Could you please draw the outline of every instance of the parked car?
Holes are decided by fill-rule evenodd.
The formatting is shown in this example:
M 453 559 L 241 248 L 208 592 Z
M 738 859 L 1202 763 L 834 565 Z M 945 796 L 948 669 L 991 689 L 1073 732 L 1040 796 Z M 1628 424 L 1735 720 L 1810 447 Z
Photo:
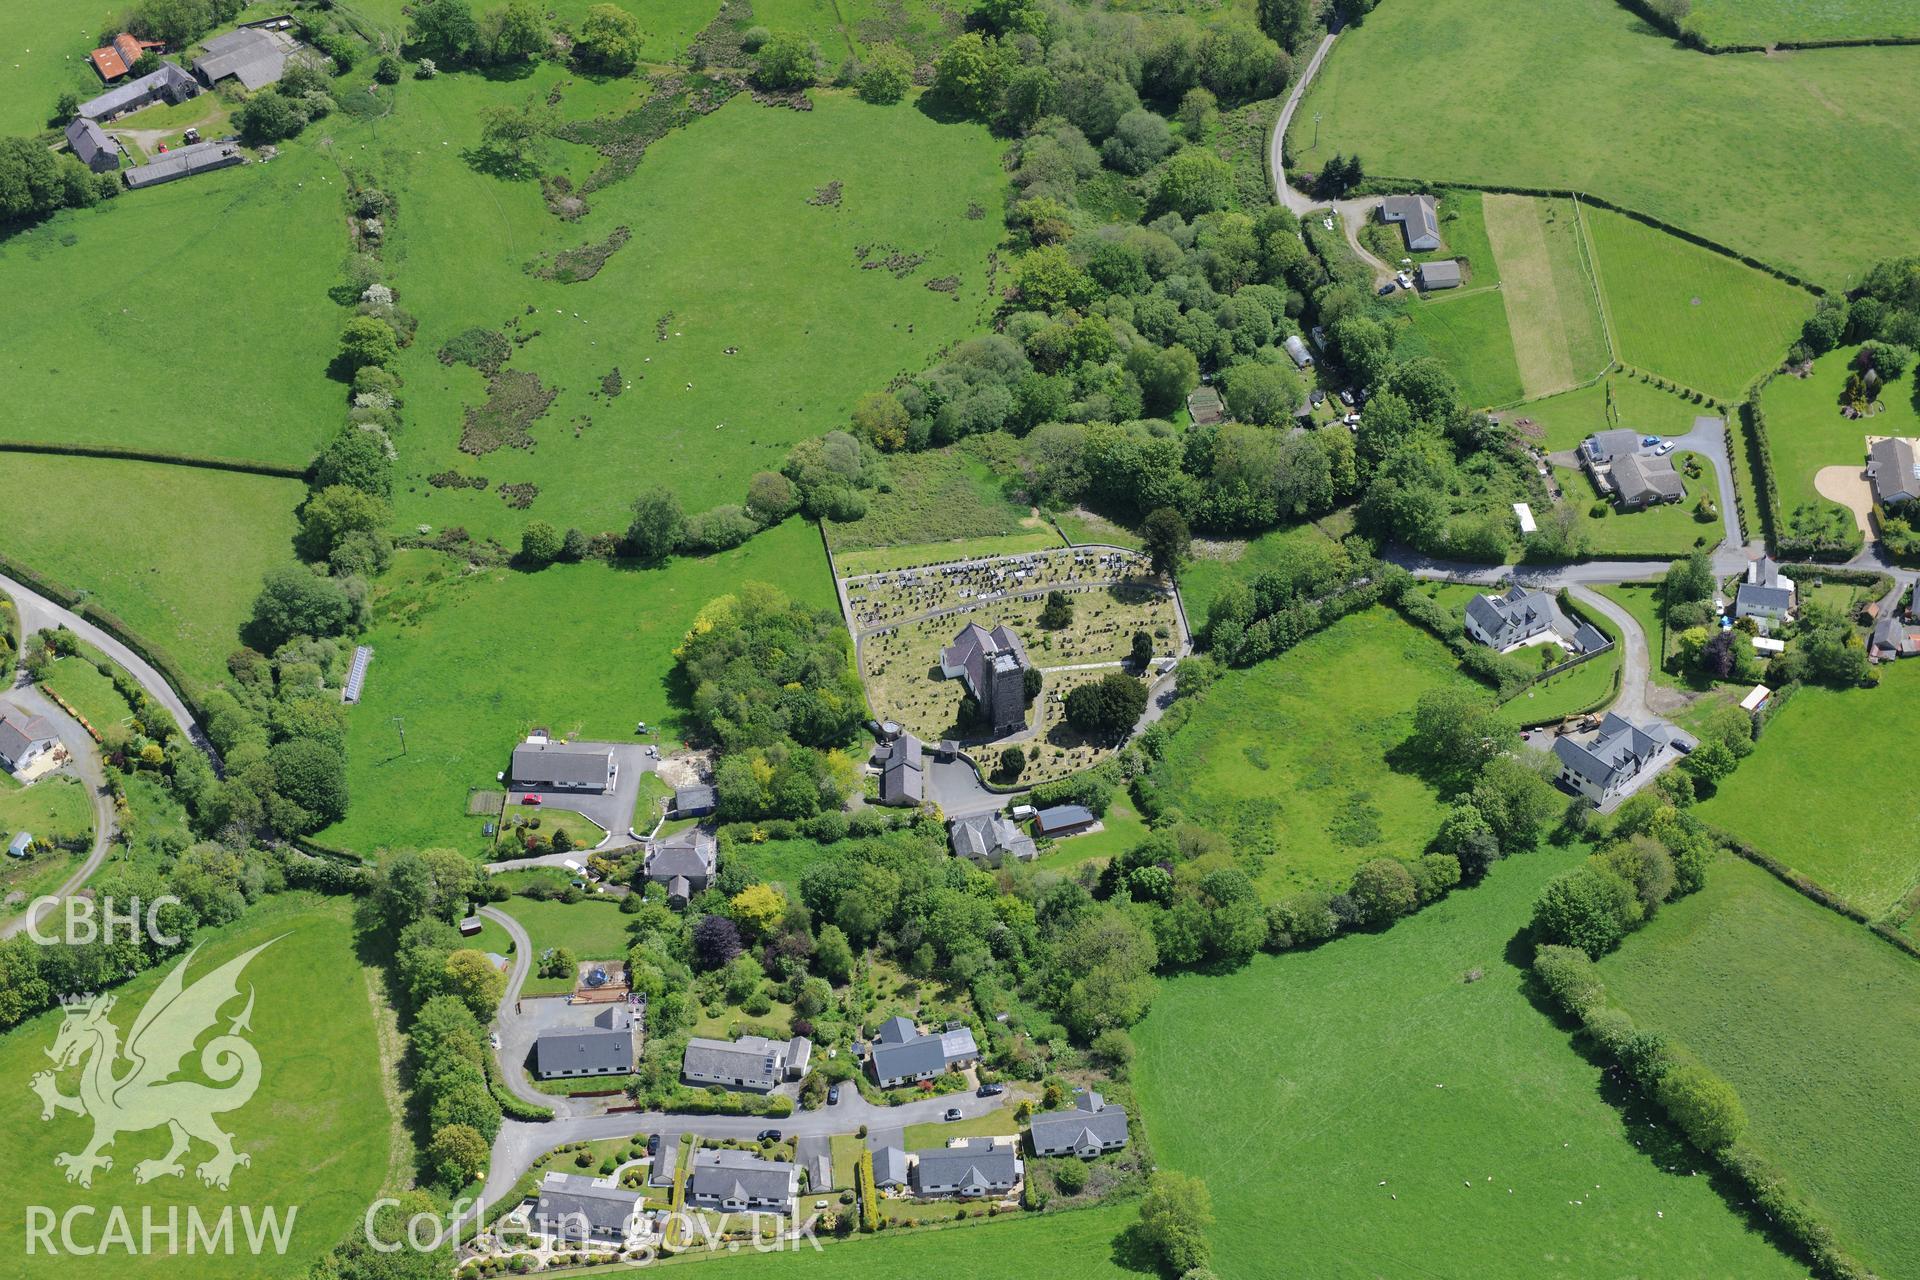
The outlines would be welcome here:
M 540 806 L 543 802 L 542 795 L 534 794 L 523 796 L 521 804 L 531 806 Z
M 1338 396 L 1342 403 L 1350 407 L 1356 403 L 1352 389 L 1343 389 L 1339 391 Z
M 978 1086 L 977 1096 L 986 1097 L 997 1096 L 1003 1093 L 1005 1086 L 1000 1083 L 985 1083 Z
M 1676 446 L 1673 441 L 1664 441 L 1656 448 L 1655 452 L 1657 456 L 1664 456 L 1674 450 Z
M 1312 406 L 1317 407 L 1325 401 L 1325 392 L 1317 388 L 1310 392 L 1309 402 Z
M 1380 286 L 1377 291 L 1378 295 L 1385 296 L 1394 292 L 1398 286 L 1395 281 L 1388 281 Z
M 1642 447 L 1651 447 L 1656 446 L 1661 443 L 1661 437 L 1656 435 L 1647 435 L 1642 438 L 1641 443 Z
M 956 1107 L 951 1107 L 946 1110 L 944 1114 L 944 1119 L 948 1122 L 962 1120 L 962 1111 Z
M 768 1129 L 761 1131 L 758 1135 L 758 1141 L 764 1141 L 779 1142 L 782 1138 L 782 1131 L 775 1129 Z
M 661 1136 L 657 1133 L 649 1135 L 646 1146 L 646 1149 L 649 1156 L 657 1155 L 661 1142 Z
M 830 1086 L 827 1095 L 827 1101 L 828 1105 L 837 1105 L 839 1101 L 841 1088 L 840 1084 L 836 1083 Z

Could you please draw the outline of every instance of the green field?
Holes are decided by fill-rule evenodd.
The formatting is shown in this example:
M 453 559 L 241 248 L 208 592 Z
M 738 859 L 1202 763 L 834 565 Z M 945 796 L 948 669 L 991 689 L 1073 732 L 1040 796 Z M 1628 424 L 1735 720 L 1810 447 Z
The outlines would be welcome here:
M 1243 855 L 1271 851 L 1257 880 L 1268 897 L 1313 883 L 1345 883 L 1352 868 L 1371 856 L 1414 853 L 1433 835 L 1441 816 L 1434 790 L 1423 780 L 1390 767 L 1386 756 L 1408 738 L 1415 701 L 1426 690 L 1467 678 L 1455 672 L 1452 653 L 1440 642 L 1383 607 L 1348 617 L 1276 658 L 1224 676 L 1198 705 L 1168 751 L 1170 797 L 1191 819 L 1225 835 Z
M 63 1014 L 56 1012 L 31 1020 L 0 1039 L 0 1070 L 20 1085 L 6 1091 L 0 1114 L 11 1136 L 0 1188 L 9 1204 L 47 1206 L 57 1214 L 74 1205 L 97 1205 L 96 1217 L 76 1219 L 76 1239 L 98 1243 L 110 1205 L 123 1207 L 138 1239 L 143 1205 L 163 1224 L 170 1207 L 179 1209 L 183 1247 L 189 1205 L 210 1224 L 229 1205 L 235 1212 L 234 1234 L 241 1236 L 240 1212 L 274 1208 L 285 1218 L 298 1206 L 287 1253 L 198 1256 L 190 1266 L 195 1277 L 265 1280 L 305 1276 L 316 1256 L 354 1230 L 392 1175 L 391 1129 L 367 980 L 355 956 L 350 926 L 352 899 L 292 894 L 270 898 L 234 925 L 199 938 L 189 980 L 257 945 L 270 943 L 241 976 L 240 992 L 218 1024 L 224 1029 L 249 989 L 255 994 L 248 1040 L 259 1050 L 262 1080 L 246 1105 L 215 1117 L 251 1163 L 234 1171 L 229 1191 L 205 1188 L 192 1167 L 211 1153 L 196 1141 L 184 1177 L 135 1184 L 135 1164 L 166 1154 L 165 1129 L 125 1133 L 110 1148 L 113 1168 L 96 1174 L 90 1191 L 65 1181 L 54 1155 L 83 1148 L 91 1126 L 69 1113 L 42 1124 L 38 1098 L 24 1086 L 42 1068 Z M 120 1251 L 86 1258 L 26 1254 L 17 1222 L 9 1274 L 20 1277 L 96 1277 L 126 1280 L 181 1275 L 182 1261 L 163 1252 L 135 1257 Z M 113 1020 L 124 1036 L 167 970 L 151 970 L 117 989 Z M 185 1077 L 197 1076 L 198 1055 L 187 1058 Z M 73 1072 L 58 1081 L 71 1094 Z
M 1262 573 L 1279 567 L 1301 548 L 1327 545 L 1330 540 L 1317 523 L 1309 523 L 1262 534 L 1248 542 L 1220 544 L 1216 552 L 1201 551 L 1181 572 L 1179 582 L 1182 597 L 1191 625 L 1196 628 L 1203 626 L 1213 602 L 1223 587 L 1233 582 L 1247 582 Z
M 983 126 L 938 124 L 910 105 L 882 109 L 821 91 L 811 112 L 758 107 L 745 95 L 652 146 L 634 176 L 588 193 L 589 214 L 568 224 L 547 213 L 537 183 L 503 181 L 471 169 L 461 152 L 476 140 L 480 109 L 557 85 L 559 72 L 545 64 L 511 87 L 464 75 L 405 85 L 401 113 L 380 127 L 377 143 L 402 207 L 397 290 L 423 323 L 417 343 L 403 355 L 408 424 L 397 525 L 459 526 L 512 541 L 531 517 L 593 530 L 621 528 L 636 492 L 655 482 L 676 488 L 689 510 L 742 501 L 752 472 L 777 467 L 793 441 L 845 424 L 857 397 L 925 364 L 945 345 L 977 330 L 986 298 L 987 255 L 1001 237 L 1001 146 Z M 499 331 L 511 321 L 518 342 L 508 369 L 533 374 L 558 396 L 529 429 L 534 444 L 475 456 L 459 451 L 465 412 L 486 399 L 486 381 L 475 369 L 438 363 L 440 345 L 472 325 Z M 618 226 L 634 234 L 590 281 L 566 284 L 529 276 L 522 267 L 545 253 L 604 240 Z M 561 110 L 571 119 L 626 111 L 639 82 L 566 83 Z M 427 477 L 447 471 L 539 488 L 529 512 L 511 510 L 496 491 L 429 486 Z M 586 146 L 546 143 L 542 167 L 583 179 L 600 161 Z M 865 269 L 896 253 L 925 259 L 896 271 Z M 809 204 L 830 183 L 842 183 L 838 205 Z M 960 282 L 951 294 L 926 287 L 947 275 Z M 616 368 L 618 395 L 600 391 Z
M 827 526 L 836 558 L 853 551 L 926 542 L 929 534 L 939 533 L 947 539 L 987 539 L 1027 532 L 1052 533 L 1048 527 L 1006 496 L 1003 483 L 982 461 L 956 450 L 946 449 L 913 454 L 899 454 L 886 459 L 886 488 L 869 496 L 868 512 L 861 520 Z
M 1470 405 L 1486 407 L 1516 402 L 1525 396 L 1502 291 L 1478 289 L 1475 281 L 1473 290 L 1455 294 L 1437 293 L 1406 304 L 1394 321 L 1396 355 L 1408 358 L 1431 355 L 1439 359 L 1459 383 L 1463 399 Z
M 757 844 L 743 841 L 734 845 L 731 857 L 733 865 L 740 867 L 752 879 L 782 885 L 797 894 L 801 875 L 812 863 L 835 857 L 834 847 L 800 836 L 788 839 L 768 840 Z
M 327 296 L 346 246 L 337 169 L 325 151 L 298 144 L 273 161 L 126 194 L 89 210 L 70 211 L 0 239 L 0 289 L 9 298 L 10 336 L 0 360 L 0 396 L 14 411 L 4 433 L 7 439 L 102 444 L 303 466 L 344 418 L 346 389 L 326 376 L 346 313 Z M 156 525 L 176 508 L 160 504 L 141 513 Z
M 1012 555 L 1035 551 L 1059 549 L 1066 545 L 1052 525 L 1041 523 L 1033 527 L 1002 535 L 946 540 L 927 543 L 906 544 L 834 553 L 835 571 L 843 578 L 894 569 L 961 560 Z
M 1712 44 L 1761 46 L 1779 42 L 1854 40 L 1863 38 L 1920 36 L 1920 5 L 1913 0 L 1702 0 L 1693 7 L 1690 22 Z
M 1920 879 L 1920 856 L 1903 823 L 1873 820 L 1881 814 L 1910 812 L 1920 801 L 1920 782 L 1904 770 L 1880 768 L 1872 760 L 1875 744 L 1894 741 L 1920 695 L 1920 667 L 1898 663 L 1879 668 L 1881 686 L 1872 690 L 1837 691 L 1808 685 L 1771 719 L 1755 751 L 1699 810 L 1700 816 L 1793 867 L 1875 916 L 1890 911 Z
M 196 468 L 59 456 L 7 454 L 0 468 L 0 487 L 17 500 L 0 504 L 0 543 L 8 555 L 59 583 L 91 593 L 96 601 L 177 661 L 188 679 L 211 683 L 226 677 L 226 658 L 237 646 L 265 570 L 292 559 L 294 510 L 306 492 L 300 482 Z
M 1597 307 L 1596 293 L 1573 203 L 1569 200 L 1488 194 L 1483 201 L 1485 233 L 1504 272 L 1503 299 L 1518 375 L 1525 394 L 1534 398 L 1586 382 L 1610 363 L 1609 349 Z
M 76 655 L 58 659 L 50 665 L 43 686 L 58 694 L 100 733 L 131 718 L 132 709 L 108 677 L 87 656 Z
M 1222 1277 L 1284 1274 L 1362 1279 L 1383 1276 L 1738 1277 L 1804 1276 L 1729 1208 L 1708 1178 L 1664 1171 L 1637 1143 L 1646 1128 L 1614 1108 L 1601 1068 L 1579 1055 L 1565 1030 L 1527 1000 L 1513 942 L 1543 884 L 1578 855 L 1551 849 L 1498 864 L 1481 887 L 1460 891 L 1381 935 L 1353 935 L 1309 953 L 1259 958 L 1237 974 L 1170 978 L 1135 1036 L 1140 1051 L 1135 1068 L 1147 1132 L 1162 1163 L 1206 1178 L 1218 1213 L 1214 1267 Z
M 467 847 L 479 827 L 464 812 L 469 787 L 494 785 L 514 743 L 532 726 L 547 725 L 554 733 L 627 740 L 639 719 L 659 725 L 669 737 L 679 729 L 681 708 L 669 689 L 673 652 L 701 607 L 746 579 L 775 582 L 796 599 L 831 608 L 835 600 L 815 529 L 796 518 L 740 547 L 705 559 L 677 559 L 656 570 L 617 569 L 598 562 L 552 566 L 533 574 L 501 569 L 466 575 L 459 562 L 428 552 L 403 552 L 379 587 L 375 622 L 367 638 L 377 653 L 362 702 L 349 713 L 349 780 L 353 799 L 349 816 L 319 838 L 360 850 L 441 844 Z M 396 717 L 405 725 L 406 753 L 400 751 Z
M 1920 1049 L 1920 967 L 1862 928 L 1808 900 L 1749 863 L 1731 859 L 1714 867 L 1707 889 L 1668 908 L 1600 966 L 1610 994 L 1640 1022 L 1678 1038 L 1738 1090 L 1751 1120 L 1746 1141 L 1776 1161 L 1864 1262 L 1886 1277 L 1920 1270 L 1920 1247 L 1910 1227 L 1920 1200 L 1920 1175 L 1899 1136 L 1920 1122 L 1920 1082 L 1912 1068 Z
M 1649 30 L 1644 20 L 1613 0 L 1438 0 L 1428 5 L 1383 4 L 1340 37 L 1294 117 L 1288 145 L 1310 170 L 1326 155 L 1359 153 L 1369 174 L 1588 191 L 1827 284 L 1839 284 L 1873 262 L 1907 250 L 1908 213 L 1920 195 L 1920 135 L 1907 126 L 1920 106 L 1920 48 L 1874 48 L 1798 52 L 1783 58 L 1705 57 Z M 1446 74 L 1422 77 L 1417 127 L 1386 105 L 1400 100 L 1410 68 L 1445 64 Z M 1318 150 L 1308 151 L 1319 116 Z
M 1781 375 L 1770 382 L 1761 396 L 1769 447 L 1784 518 L 1803 503 L 1831 505 L 1815 488 L 1815 476 L 1824 467 L 1865 468 L 1867 435 L 1920 436 L 1920 413 L 1914 404 L 1912 371 L 1887 386 L 1882 393 L 1883 411 L 1864 421 L 1842 417 L 1840 400 L 1855 348 L 1845 348 L 1819 357 L 1807 379 Z
M 1591 514 L 1594 503 L 1605 501 L 1584 470 L 1556 466 L 1555 473 L 1567 500 L 1579 511 L 1592 551 L 1603 554 L 1671 558 L 1687 554 L 1702 537 L 1709 546 L 1722 540 L 1725 525 L 1717 512 L 1709 522 L 1698 519 L 1693 506 L 1703 494 L 1718 504 L 1716 469 L 1707 457 L 1685 450 L 1669 455 L 1678 467 L 1682 459 L 1698 458 L 1703 474 L 1697 479 L 1680 472 L 1686 495 L 1678 502 L 1657 504 L 1635 512 L 1623 512 L 1607 501 L 1607 515 L 1596 517 Z
M 29 134 L 46 128 L 60 93 L 70 90 L 84 100 L 102 91 L 101 82 L 85 56 L 98 45 L 94 42 L 106 12 L 88 13 L 63 5 L 15 3 L 0 10 L 0 43 L 7 55 L 0 62 L 0 134 Z
M 1754 379 L 1778 365 L 1815 304 L 1810 294 L 1744 264 L 1610 210 L 1590 206 L 1581 211 L 1593 241 L 1607 317 L 1622 361 L 1725 400 L 1737 399 Z

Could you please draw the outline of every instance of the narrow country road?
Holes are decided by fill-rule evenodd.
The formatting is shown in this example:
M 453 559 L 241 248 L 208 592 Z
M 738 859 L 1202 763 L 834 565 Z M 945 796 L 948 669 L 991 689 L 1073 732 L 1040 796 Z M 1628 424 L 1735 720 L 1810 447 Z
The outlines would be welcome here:
M 1376 288 L 1393 278 L 1396 270 L 1362 245 L 1358 233 L 1380 201 L 1378 196 L 1326 201 L 1292 186 L 1286 175 L 1284 163 L 1285 137 L 1295 113 L 1339 34 L 1336 29 L 1323 37 L 1293 86 L 1278 116 L 1269 141 L 1269 169 L 1278 203 L 1295 214 L 1303 216 L 1314 210 L 1328 209 L 1338 216 L 1345 240 L 1356 256 L 1372 270 Z
M 7 699 L 29 714 L 47 718 L 72 760 L 68 767 L 89 791 L 93 814 L 94 839 L 88 857 L 59 887 L 43 897 L 64 899 L 76 893 L 106 860 L 118 832 L 115 805 L 106 790 L 104 766 L 95 744 L 84 728 L 20 672 L 16 672 L 16 682 Z M 44 901 L 38 910 L 30 910 L 0 925 L 0 938 L 9 938 L 27 928 L 32 920 L 44 915 L 54 904 Z

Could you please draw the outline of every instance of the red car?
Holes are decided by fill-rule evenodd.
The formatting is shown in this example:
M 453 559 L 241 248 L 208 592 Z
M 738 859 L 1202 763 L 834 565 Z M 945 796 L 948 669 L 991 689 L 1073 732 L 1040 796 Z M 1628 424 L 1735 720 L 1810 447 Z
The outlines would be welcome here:
M 541 805 L 543 801 L 542 797 L 537 794 L 523 796 L 522 801 L 523 805 L 536 806 Z

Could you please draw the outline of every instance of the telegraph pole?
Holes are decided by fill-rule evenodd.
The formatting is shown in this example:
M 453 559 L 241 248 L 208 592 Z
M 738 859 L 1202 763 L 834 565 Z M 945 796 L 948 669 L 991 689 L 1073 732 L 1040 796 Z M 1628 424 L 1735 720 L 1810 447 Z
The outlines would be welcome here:
M 1322 112 L 1316 111 L 1314 116 L 1315 130 L 1311 150 L 1317 150 L 1317 144 L 1319 128 L 1322 117 Z
M 407 752 L 403 717 L 396 716 L 391 718 L 391 722 L 395 724 L 398 732 L 400 745 L 400 753 L 404 756 Z

